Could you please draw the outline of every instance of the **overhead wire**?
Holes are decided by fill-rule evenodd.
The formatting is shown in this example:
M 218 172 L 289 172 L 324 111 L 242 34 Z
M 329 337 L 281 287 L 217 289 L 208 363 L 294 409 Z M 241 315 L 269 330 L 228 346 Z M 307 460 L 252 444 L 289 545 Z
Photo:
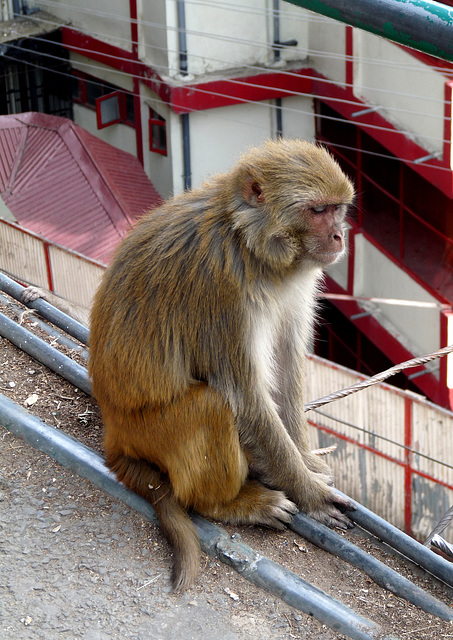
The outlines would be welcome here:
M 280 16 L 283 20 L 291 18 L 291 22 L 306 22 L 313 23 L 320 22 L 338 25 L 337 21 L 308 11 L 302 13 L 303 9 L 291 12 L 286 9 L 277 11 L 271 8 L 256 8 L 230 3 L 204 2 L 196 0 L 185 0 L 185 5 L 195 5 L 208 6 L 218 9 L 229 9 L 235 13 L 242 12 L 257 14 L 269 17 Z M 86 7 L 75 7 L 71 4 L 67 4 L 50 0 L 44 0 L 39 4 L 45 6 L 65 7 L 71 10 L 71 14 L 75 13 L 88 14 L 90 18 L 94 15 L 127 23 L 135 23 L 140 26 L 145 26 L 179 32 L 179 27 L 141 19 L 133 20 L 128 16 L 93 10 Z M 374 56 L 367 57 L 362 54 L 358 56 L 347 56 L 347 59 L 352 60 L 358 59 L 367 63 L 379 66 L 385 65 L 392 67 L 396 67 L 407 70 L 412 68 L 419 72 L 428 71 L 433 69 L 449 75 L 453 75 L 453 66 L 450 74 L 446 70 L 445 66 L 431 67 L 427 69 L 418 61 L 403 63 L 392 60 L 383 60 Z M 254 40 L 239 38 L 235 39 L 231 36 L 223 36 L 218 34 L 186 29 L 186 33 L 198 36 L 237 42 L 253 46 L 262 46 L 272 50 L 274 46 L 273 44 L 258 43 Z M 345 58 L 344 54 L 340 54 L 305 47 L 301 50 L 311 55 L 339 60 Z M 109 38 L 109 34 L 101 34 L 89 31 L 93 34 Z M 53 23 L 47 20 L 49 24 L 61 25 L 61 23 Z M 115 39 L 122 40 L 117 35 Z M 144 44 L 145 47 L 154 45 Z M 130 40 L 122 39 L 126 42 Z
M 291 77 L 304 78 L 303 74 L 297 73 L 293 71 L 281 69 L 276 70 L 271 68 L 255 65 L 243 65 L 242 69 L 248 69 L 254 73 L 266 71 L 268 73 L 277 72 Z M 314 114 L 311 110 L 307 111 L 286 106 L 282 106 L 283 110 L 289 113 L 296 113 L 300 115 L 309 115 L 310 117 L 321 118 L 345 123 L 343 118 L 337 118 L 323 114 Z M 268 89 L 268 85 L 260 85 L 245 81 L 241 79 L 228 77 L 228 75 L 216 73 L 213 77 L 214 80 L 220 80 L 229 83 Z M 434 118 L 443 119 L 442 115 L 423 112 L 396 107 L 390 108 L 385 106 L 385 112 L 392 111 Z M 195 87 L 191 85 L 191 91 L 203 94 L 214 95 L 221 98 L 230 99 L 230 94 L 205 90 L 200 85 Z M 235 98 L 239 103 L 264 106 L 269 109 L 276 110 L 278 107 L 266 101 L 256 102 L 257 101 L 239 98 Z M 432 101 L 431 97 L 411 94 L 383 89 L 379 89 L 380 92 L 398 95 L 406 97 Z M 390 131 L 394 131 L 394 127 L 388 127 L 360 122 L 360 126 L 367 129 L 378 130 L 385 132 Z M 288 90 L 287 93 L 296 97 L 300 96 L 313 99 L 317 98 L 322 99 L 322 95 L 314 94 L 301 94 L 300 92 Z M 106 67 L 97 64 L 87 63 L 78 60 L 77 64 L 86 68 L 97 70 L 104 70 Z M 347 99 L 329 96 L 329 101 L 333 102 L 358 105 L 356 101 Z M 445 143 L 449 141 L 425 134 L 420 134 L 417 138 L 426 140 L 429 145 L 429 140 Z M 75 50 L 82 56 L 89 57 L 93 52 L 91 49 L 71 47 Z M 342 83 L 328 79 L 320 78 L 316 80 L 326 84 L 345 86 L 352 86 Z M 391 159 L 402 160 L 390 155 L 376 153 L 363 150 L 361 151 L 370 155 Z M 133 74 L 126 73 L 111 67 L 111 71 L 126 77 L 135 77 L 140 79 L 140 75 L 133 76 Z M 167 28 L 167 26 L 159 23 L 141 21 L 140 24 L 162 28 Z M 64 58 L 47 53 L 40 53 L 40 54 L 64 62 L 68 61 Z M 167 48 L 148 44 L 144 45 L 150 49 L 170 51 Z M 398 133 L 412 138 L 414 132 L 398 129 Z M 162 72 L 168 72 L 168 68 L 163 65 L 155 65 L 156 70 Z M 211 57 L 214 61 L 228 65 L 232 63 L 227 60 Z M 117 14 L 113 17 L 119 20 L 123 20 L 130 23 L 130 17 L 122 17 Z M 334 147 L 339 148 L 356 150 L 355 148 L 344 145 L 333 144 Z M 217 3 L 202 2 L 197 0 L 194 4 L 204 4 L 218 7 Z M 78 11 L 92 14 L 94 12 L 85 8 L 77 7 Z M 97 11 L 98 15 L 111 18 L 113 14 Z M 44 0 L 43 5 L 52 6 L 57 4 L 49 0 Z M 256 45 L 256 42 L 237 39 L 235 41 Z M 208 34 L 200 32 L 193 32 L 208 37 L 212 36 L 215 37 L 215 34 Z M 58 3 L 58 6 L 63 6 L 74 9 L 72 5 L 62 3 Z M 224 4 L 225 8 L 234 8 L 238 5 L 232 4 Z M 46 24 L 52 24 L 56 27 L 61 27 L 61 23 L 52 23 L 46 20 Z M 450 170 L 445 167 L 431 166 L 437 170 Z M 39 41 L 44 39 L 32 36 L 30 39 Z M 410 163 L 415 161 L 411 159 L 401 159 L 405 162 Z M 96 36 L 101 38 L 106 36 L 106 34 L 97 33 Z M 34 65 L 30 61 L 21 60 L 22 63 Z M 2 56 L 11 60 L 16 60 L 11 56 Z M 70 75 L 56 70 L 52 70 L 63 75 Z M 154 79 L 155 83 L 164 82 L 160 79 Z M 188 109 L 188 112 L 197 111 L 197 109 Z M 170 50 L 176 56 L 178 51 Z M 159 105 L 160 101 L 158 98 L 154 101 Z M 269 10 L 269 15 L 273 14 L 274 10 Z M 130 39 L 122 41 L 130 44 Z M 130 62 L 130 58 L 124 58 L 123 60 Z M 255 125 L 259 128 L 264 130 L 263 126 Z M 177 105 L 170 103 L 170 106 L 179 107 Z M 244 123 L 250 127 L 250 122 Z M 333 59 L 334 56 L 326 54 Z M 237 122 L 236 118 L 230 120 Z M 231 38 L 227 38 L 229 41 L 234 40 Z M 272 49 L 272 44 L 267 46 Z M 194 57 L 202 58 L 203 56 L 195 56 Z M 103 54 L 106 58 L 109 54 Z M 343 60 L 346 56 L 340 56 Z M 148 102 L 153 99 L 147 98 Z M 360 56 L 361 61 L 365 60 Z M 122 59 L 114 56 L 118 60 Z M 368 87 L 370 90 L 374 87 Z M 147 65 L 143 61 L 142 64 Z M 229 120 L 223 117 L 222 119 Z
M 393 67 L 402 69 L 428 73 L 433 67 L 428 68 L 417 61 L 410 63 L 404 63 L 388 60 L 377 59 L 373 56 L 367 57 L 362 54 L 360 56 L 348 55 L 305 47 L 301 48 L 295 48 L 307 55 L 327 58 L 333 60 L 341 60 L 346 59 L 352 61 L 357 60 L 372 65 Z M 109 12 L 102 12 L 80 7 L 74 7 L 69 4 L 58 3 L 47 0 L 39 3 L 69 8 L 71 12 L 89 14 L 90 18 L 94 15 L 105 18 L 114 19 L 128 24 L 135 23 L 139 26 L 149 27 L 177 33 L 180 31 L 179 27 L 141 19 L 134 20 L 127 16 L 114 15 Z M 274 43 L 267 43 L 241 38 L 235 38 L 230 35 L 224 35 L 203 31 L 184 29 L 187 34 L 250 46 L 266 48 L 269 52 L 274 50 Z M 90 35 L 110 40 L 111 35 L 90 30 L 86 31 L 82 25 L 77 25 L 77 29 Z M 37 17 L 33 19 L 56 27 L 61 27 L 61 22 L 53 22 L 48 19 Z M 130 44 L 130 38 L 122 38 L 117 33 L 114 40 Z M 148 43 L 139 43 L 145 48 L 160 48 Z M 445 67 L 434 67 L 439 72 L 446 73 Z M 333 24 L 338 24 L 333 20 L 325 19 Z M 450 74 L 453 75 L 453 66 Z M 187 0 L 186 4 L 191 2 Z M 419 97 L 415 95 L 411 97 Z
M 268 85 L 248 82 L 240 78 L 234 78 L 224 75 L 215 74 L 212 79 L 246 87 L 269 89 Z M 392 111 L 432 118 L 443 120 L 443 116 L 419 111 L 396 107 L 390 108 L 386 107 L 381 108 L 385 111 Z M 191 85 L 191 91 L 195 93 L 202 93 L 230 99 L 230 94 L 203 89 L 201 85 L 195 86 Z M 330 102 L 354 105 L 358 107 L 361 103 L 356 100 L 328 96 Z M 302 93 L 288 89 L 284 92 L 295 97 L 299 96 L 322 99 L 322 95 L 314 93 Z M 362 127 L 387 132 L 395 130 L 391 127 L 360 122 Z M 291 71 L 278 70 L 281 74 L 298 79 L 313 78 L 310 74 L 305 75 Z M 254 65 L 243 65 L 254 72 L 269 73 L 276 72 L 276 70 Z M 417 138 L 445 143 L 450 141 L 426 134 L 419 134 Z M 86 57 L 94 52 L 90 49 L 71 46 L 72 50 Z M 77 61 L 77 64 L 94 69 L 105 70 L 104 66 Z M 112 68 L 112 72 L 128 77 L 142 78 L 139 74 L 132 74 Z M 40 55 L 57 60 L 66 61 L 66 59 L 43 51 Z M 339 85 L 336 81 L 320 78 L 316 81 L 326 84 Z M 119 61 L 131 62 L 129 58 L 122 58 L 104 53 L 104 57 L 111 57 Z M 241 102 L 251 104 L 260 104 L 255 101 L 244 98 L 235 98 Z M 414 132 L 398 129 L 399 133 L 408 136 L 412 136 Z M 162 65 L 155 65 L 155 69 L 168 72 L 167 66 Z M 399 95 L 411 98 L 419 98 L 414 94 L 405 94 L 401 92 Z M 308 114 L 308 112 L 301 112 L 297 109 L 283 107 L 288 110 Z M 153 81 L 157 84 L 165 82 L 154 77 Z M 45 41 L 41 38 L 31 37 L 30 40 Z M 9 45 L 13 48 L 22 49 L 16 45 Z M 161 50 L 169 50 L 162 47 L 155 47 Z M 211 59 L 224 62 L 224 60 L 213 58 Z M 432 101 L 432 98 L 422 97 L 428 99 Z M 143 66 L 147 64 L 142 61 Z M 337 120 L 344 122 L 341 118 Z
M 340 123 L 351 123 L 341 118 L 286 106 L 282 108 L 287 112 L 299 114 Z M 415 165 L 419 163 L 415 160 L 397 157 L 389 154 L 384 154 L 369 150 L 361 149 L 361 153 L 370 156 Z M 241 104 L 247 104 L 272 110 L 276 110 L 280 107 L 267 101 L 256 101 L 238 97 L 234 99 Z M 236 117 L 227 118 L 225 115 L 216 113 L 216 117 L 221 120 L 243 124 L 248 127 L 252 126 L 267 132 L 268 128 L 252 122 L 242 122 Z M 191 86 L 191 91 L 231 99 L 231 95 Z M 26 60 L 19 59 L 3 54 L 2 58 L 39 68 L 43 66 Z M 357 151 L 356 147 L 329 142 L 329 147 L 351 151 Z M 364 123 L 359 124 L 364 128 L 385 131 L 395 131 L 390 128 Z M 295 97 L 306 97 L 322 100 L 322 96 L 315 94 L 304 94 L 293 92 Z M 79 65 L 91 69 L 104 70 L 104 67 L 78 61 Z M 39 54 L 67 63 L 68 59 L 41 52 Z M 157 107 L 163 103 L 160 98 L 147 97 L 147 102 L 154 102 Z M 49 69 L 54 73 L 71 78 L 75 76 L 55 69 Z M 449 168 L 430 164 L 431 169 L 450 172 Z M 124 76 L 141 77 L 111 68 L 111 71 Z M 398 130 L 399 134 L 411 136 L 413 132 Z M 198 113 L 197 109 L 188 107 L 186 112 Z M 89 81 L 100 86 L 106 85 L 101 81 L 97 82 L 90 79 Z M 182 106 L 170 101 L 168 105 L 176 108 Z M 154 79 L 152 82 L 166 84 L 161 80 Z M 139 96 L 132 91 L 122 89 L 132 95 Z M 255 88 L 261 86 L 254 84 Z M 441 142 L 449 142 L 444 140 Z
M 422 452 L 400 442 L 371 430 L 359 426 L 333 415 L 324 412 L 319 409 L 313 409 L 314 412 L 330 420 L 348 427 L 369 436 L 383 441 L 403 449 L 409 453 L 449 469 L 453 470 L 453 465 L 428 455 Z M 309 422 L 313 422 L 313 420 L 309 420 Z
M 324 114 L 320 114 L 310 111 L 288 107 L 284 107 L 284 111 L 295 113 L 321 119 L 345 124 L 345 120 Z M 369 156 L 411 164 L 418 165 L 417 160 L 408 159 L 397 157 L 393 155 L 362 149 L 361 153 Z M 216 113 L 216 117 L 221 120 L 256 128 L 264 131 L 268 131 L 268 127 L 262 126 L 255 122 L 247 121 L 242 121 L 235 117 L 228 118 L 223 114 Z M 273 110 L 278 109 L 277 105 L 266 102 L 249 100 L 244 98 L 237 98 L 238 102 Z M 337 143 L 329 142 L 328 146 L 336 149 L 340 149 L 350 151 L 357 151 L 358 148 Z M 205 94 L 231 98 L 229 95 L 210 91 L 201 91 Z M 154 102 L 157 109 L 162 103 L 160 99 L 147 97 L 147 102 Z M 431 165 L 431 168 L 437 171 L 450 171 L 449 167 Z M 20 60 L 20 62 L 33 67 L 42 68 L 39 64 L 32 63 L 31 61 Z M 72 78 L 72 75 L 52 68 L 53 73 Z M 369 124 L 368 128 L 387 130 L 387 129 Z M 100 86 L 104 86 L 105 82 L 97 81 L 88 80 Z M 191 113 L 199 113 L 196 108 L 191 109 L 187 107 L 187 111 Z M 5 55 L 3 57 L 17 62 L 17 59 L 11 56 Z M 175 103 L 169 102 L 169 106 L 179 107 Z M 91 68 L 94 66 L 87 63 L 87 67 Z M 131 91 L 127 92 L 133 95 L 138 95 Z M 305 94 L 296 94 L 306 97 Z

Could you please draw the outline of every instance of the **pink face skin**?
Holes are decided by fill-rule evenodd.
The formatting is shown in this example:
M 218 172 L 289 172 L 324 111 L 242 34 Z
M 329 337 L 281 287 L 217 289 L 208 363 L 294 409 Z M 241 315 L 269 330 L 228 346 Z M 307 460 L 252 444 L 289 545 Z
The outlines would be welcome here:
M 308 212 L 311 217 L 311 230 L 313 240 L 308 248 L 311 257 L 323 265 L 326 266 L 333 263 L 341 256 L 345 249 L 344 226 L 343 224 L 346 208 L 345 204 L 329 204 L 310 207 Z

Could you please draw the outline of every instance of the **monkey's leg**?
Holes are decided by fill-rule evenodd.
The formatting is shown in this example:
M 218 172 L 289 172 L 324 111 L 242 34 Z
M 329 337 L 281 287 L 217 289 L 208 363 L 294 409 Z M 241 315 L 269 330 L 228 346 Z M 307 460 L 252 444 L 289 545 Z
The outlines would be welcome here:
M 248 459 L 241 446 L 233 414 L 219 393 L 203 384 L 194 388 L 164 413 L 160 412 L 160 418 L 173 425 L 179 423 L 177 440 L 169 450 L 164 461 L 175 494 L 182 504 L 193 509 L 204 516 L 236 524 L 262 524 L 282 529 L 282 522 L 288 522 L 297 508 L 279 491 L 274 491 L 263 486 L 260 482 L 248 479 Z M 166 423 L 165 430 L 170 428 Z
M 220 504 L 213 500 L 209 502 L 205 500 L 195 507 L 200 515 L 232 524 L 259 524 L 278 529 L 284 529 L 284 523 L 289 522 L 298 509 L 295 504 L 288 500 L 283 492 L 268 489 L 258 481 L 248 479 L 241 488 L 238 494 L 229 502 Z
M 175 498 L 185 508 L 191 508 L 205 516 L 233 523 L 259 523 L 279 528 L 290 519 L 296 508 L 280 491 L 274 491 L 265 487 L 260 482 L 248 480 L 249 466 L 246 455 L 242 448 L 232 412 L 219 393 L 204 385 L 191 387 L 188 393 L 171 403 L 160 408 L 150 407 L 126 414 L 121 429 L 108 427 L 118 416 L 118 412 L 103 412 L 106 427 L 105 446 L 107 451 L 119 448 L 135 458 L 141 458 L 152 462 L 168 475 Z

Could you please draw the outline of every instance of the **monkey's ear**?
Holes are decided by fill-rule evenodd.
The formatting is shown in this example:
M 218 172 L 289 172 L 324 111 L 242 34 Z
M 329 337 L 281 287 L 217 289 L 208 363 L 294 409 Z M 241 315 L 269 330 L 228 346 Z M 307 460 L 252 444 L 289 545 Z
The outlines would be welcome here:
M 262 203 L 265 201 L 265 197 L 259 181 L 251 176 L 249 176 L 245 183 L 243 187 L 243 197 L 249 204 L 253 206 L 258 203 Z

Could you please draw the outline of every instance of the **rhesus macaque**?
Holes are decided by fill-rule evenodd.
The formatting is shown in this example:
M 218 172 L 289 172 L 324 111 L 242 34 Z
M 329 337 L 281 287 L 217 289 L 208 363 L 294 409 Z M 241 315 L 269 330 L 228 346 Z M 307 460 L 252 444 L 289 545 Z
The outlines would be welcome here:
M 316 297 L 323 267 L 335 262 L 344 252 L 343 220 L 355 193 L 350 182 L 326 150 L 311 143 L 295 140 L 270 141 L 246 154 L 230 172 L 213 178 L 201 188 L 171 199 L 144 217 L 120 246 L 98 289 L 91 312 L 90 373 L 105 425 L 106 462 L 123 483 L 154 504 L 162 529 L 174 549 L 173 588 L 181 590 L 192 584 L 198 570 L 200 549 L 197 534 L 187 512 L 192 509 L 204 516 L 235 524 L 254 523 L 282 529 L 298 508 L 327 525 L 345 528 L 351 523 L 343 511 L 354 506 L 333 490 L 328 465 L 309 450 L 306 420 L 303 409 L 303 367 L 307 344 L 311 336 Z
M 315 313 L 315 299 L 323 268 L 337 260 L 344 251 L 343 219 L 354 196 L 353 186 L 326 150 L 304 141 L 280 139 L 250 150 L 229 173 L 215 177 L 201 188 L 174 198 L 145 216 L 121 244 L 95 296 L 91 315 L 90 366 L 94 392 L 104 417 L 106 462 L 124 484 L 153 503 L 163 530 L 174 549 L 173 587 L 182 590 L 192 584 L 198 569 L 200 551 L 197 533 L 187 513 L 191 508 L 201 515 L 231 523 L 261 524 L 281 529 L 297 508 L 329 526 L 347 527 L 350 521 L 342 511 L 353 505 L 334 491 L 326 462 L 309 451 L 303 404 L 303 363 Z
M 21 297 L 22 302 L 27 304 L 39 298 L 43 299 L 87 327 L 89 323 L 90 310 L 87 308 L 73 303 L 55 294 L 44 288 L 33 286 L 28 286 L 23 291 Z

